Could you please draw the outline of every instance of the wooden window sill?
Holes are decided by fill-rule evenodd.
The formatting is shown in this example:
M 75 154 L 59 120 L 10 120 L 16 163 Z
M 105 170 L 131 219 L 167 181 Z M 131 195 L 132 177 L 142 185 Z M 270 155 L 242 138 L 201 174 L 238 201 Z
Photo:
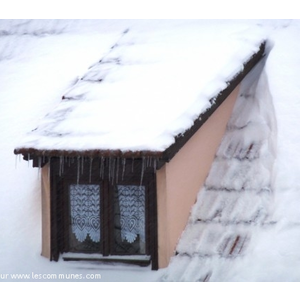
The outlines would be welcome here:
M 129 264 L 133 264 L 141 266 L 147 266 L 150 264 L 151 258 L 150 256 L 144 255 L 116 255 L 104 256 L 100 254 L 96 254 L 76 253 L 72 253 L 68 252 L 70 253 L 63 253 L 62 257 L 64 261 L 85 261 L 106 262 L 117 262 Z

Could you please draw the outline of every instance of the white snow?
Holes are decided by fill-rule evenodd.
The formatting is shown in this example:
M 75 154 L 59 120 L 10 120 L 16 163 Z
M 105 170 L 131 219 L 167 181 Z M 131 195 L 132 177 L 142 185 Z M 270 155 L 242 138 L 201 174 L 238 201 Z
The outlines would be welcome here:
M 173 274 L 184 274 L 180 280 L 192 278 L 199 266 L 208 272 L 213 265 L 214 274 L 211 278 L 215 281 L 300 281 L 300 211 L 299 198 L 300 190 L 299 177 L 300 163 L 298 156 L 300 149 L 299 129 L 300 125 L 300 87 L 298 77 L 300 66 L 300 44 L 299 40 L 300 24 L 298 20 L 287 21 L 283 20 L 206 21 L 177 21 L 169 25 L 169 21 L 144 21 L 138 33 L 137 21 L 43 21 L 35 20 L 31 22 L 0 20 L 0 118 L 1 134 L 0 147 L 1 151 L 0 198 L 0 240 L 0 281 L 17 281 L 11 278 L 11 274 L 29 275 L 29 279 L 19 279 L 23 281 L 52 281 L 48 278 L 33 279 L 33 273 L 41 275 L 58 274 L 101 274 L 101 281 L 153 281 L 160 280 L 167 270 L 152 271 L 148 268 L 130 266 L 73 262 L 51 262 L 40 256 L 41 238 L 40 205 L 40 179 L 36 170 L 13 154 L 13 149 L 19 144 L 25 133 L 36 127 L 38 121 L 59 104 L 61 97 L 77 80 L 78 76 L 82 76 L 87 68 L 99 60 L 115 42 L 126 28 L 135 28 L 140 44 L 127 58 L 136 65 L 129 72 L 133 77 L 140 68 L 144 37 L 143 32 L 151 34 L 157 31 L 162 24 L 168 30 L 175 27 L 180 28 L 187 22 L 190 28 L 210 28 L 207 39 L 219 36 L 218 28 L 221 26 L 230 32 L 244 38 L 256 39 L 261 30 L 275 43 L 265 68 L 274 107 L 277 126 L 277 145 L 274 151 L 275 163 L 271 176 L 273 181 L 272 208 L 272 219 L 277 223 L 264 230 L 254 227 L 250 232 L 252 239 L 247 253 L 235 260 L 219 260 L 209 259 L 204 262 L 197 258 L 192 262 L 194 267 L 189 269 L 189 273 L 184 273 L 189 261 L 184 258 L 176 264 L 172 264 Z M 150 71 L 155 71 L 156 58 L 161 54 L 153 52 L 149 60 L 143 62 L 143 66 L 148 66 Z M 253 126 L 247 133 L 247 137 L 258 140 L 269 132 L 255 130 Z M 182 44 L 173 40 L 172 46 L 182 48 L 183 41 L 192 40 L 196 32 L 192 30 L 189 35 L 183 37 Z M 186 104 L 188 121 L 199 107 L 194 108 L 193 101 Z M 222 81 L 226 76 L 230 76 L 231 68 L 236 59 L 229 66 L 224 66 L 224 71 L 218 79 Z M 266 116 L 263 101 L 257 113 L 263 120 Z M 214 84 L 205 93 L 208 98 L 219 84 Z M 170 124 L 170 130 L 177 130 L 183 124 Z M 114 79 L 123 78 L 124 74 L 121 70 Z M 234 187 L 238 188 L 242 181 L 231 182 Z M 213 242 L 208 239 L 204 249 L 210 250 L 209 244 Z M 252 182 L 260 185 L 266 177 Z M 193 243 L 193 232 L 186 243 Z M 241 51 L 241 60 L 249 54 Z M 84 103 L 83 111 L 89 108 L 89 103 Z M 215 225 L 216 237 L 221 234 Z M 237 209 L 237 217 L 241 215 L 241 211 Z M 164 38 L 164 32 L 161 32 L 160 39 Z M 87 121 L 86 130 L 91 126 Z M 204 232 L 203 239 L 209 237 Z M 253 198 L 250 192 L 246 197 Z M 165 135 L 161 141 L 167 141 Z M 146 114 L 145 119 L 152 119 Z M 134 41 L 127 40 L 128 45 Z M 143 90 L 142 96 L 147 96 Z M 162 146 L 161 142 L 155 145 Z M 261 177 L 259 172 L 257 179 Z
M 299 250 L 299 186 L 298 182 L 299 168 L 298 163 L 299 143 L 297 138 L 299 125 L 298 116 L 299 86 L 296 74 L 299 67 L 299 44 L 296 37 L 299 33 L 300 27 L 299 21 L 281 22 L 260 22 L 269 33 L 269 38 L 273 40 L 274 46 L 267 61 L 265 69 L 266 77 L 262 76 L 253 89 L 255 97 L 249 97 L 247 106 L 242 104 L 247 101 L 238 101 L 229 124 L 228 129 L 206 182 L 206 186 L 199 192 L 197 203 L 193 208 L 189 223 L 178 245 L 177 252 L 189 254 L 175 257 L 163 278 L 167 280 L 193 281 L 197 280 L 222 281 L 300 281 L 299 265 L 300 261 Z M 246 153 L 233 151 L 247 148 L 250 143 L 259 144 L 255 155 L 249 157 L 249 161 L 237 160 Z M 240 247 L 232 248 L 236 237 L 240 237 Z M 268 97 L 268 84 L 272 98 Z M 235 127 L 245 129 L 233 131 Z M 234 249 L 241 253 L 229 252 Z
M 164 24 L 149 31 L 148 22 L 141 22 L 130 27 L 116 40 L 112 49 L 103 43 L 102 48 L 107 47 L 104 55 L 99 52 L 100 63 L 96 64 L 68 91 L 64 95 L 65 99 L 38 124 L 38 128 L 29 134 L 17 147 L 22 148 L 34 148 L 40 150 L 84 150 L 163 151 L 175 141 L 174 137 L 191 127 L 195 118 L 211 106 L 209 101 L 225 88 L 230 80 L 243 69 L 243 65 L 257 51 L 265 36 L 258 30 L 237 30 L 230 26 L 218 26 L 218 31 L 214 22 L 182 22 L 178 23 L 170 21 L 170 24 Z
M 178 255 L 174 256 L 163 280 L 182 281 L 180 280 L 199 281 L 207 280 L 211 281 L 220 280 L 225 270 L 218 270 L 219 266 L 225 263 L 226 267 L 236 264 L 237 260 L 245 257 L 250 254 L 258 231 L 266 231 L 277 222 L 273 215 L 273 208 L 274 204 L 273 167 L 275 158 L 276 136 L 276 128 L 275 115 L 271 96 L 263 69 L 266 57 L 257 64 L 255 68 L 246 76 L 241 85 L 236 104 L 212 166 L 191 213 L 190 219 L 176 249 Z M 175 270 L 177 263 L 183 259 L 187 260 L 186 269 L 178 274 Z M 201 268 L 207 263 L 208 259 L 210 263 L 209 270 Z M 194 265 L 197 260 L 198 268 Z

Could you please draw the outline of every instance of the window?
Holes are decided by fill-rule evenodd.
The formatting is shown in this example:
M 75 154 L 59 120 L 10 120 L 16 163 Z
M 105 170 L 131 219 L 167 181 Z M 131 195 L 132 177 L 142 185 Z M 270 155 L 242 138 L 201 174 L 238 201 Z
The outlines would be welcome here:
M 98 259 L 118 259 L 123 258 L 127 261 L 146 264 L 151 262 L 153 269 L 157 269 L 157 244 L 156 189 L 154 167 L 148 165 L 141 159 L 129 159 L 120 161 L 119 159 L 93 159 L 81 158 L 59 159 L 51 158 L 51 185 L 52 219 L 51 223 L 52 239 L 51 245 L 52 257 L 56 261 L 61 253 L 78 253 L 78 260 L 82 254 L 99 254 Z
M 113 237 L 114 239 L 113 252 L 117 254 L 119 253 L 124 254 L 146 254 L 145 223 L 146 201 L 145 186 L 141 185 L 125 185 L 123 184 L 114 186 L 114 224 Z
M 66 245 L 69 251 L 96 252 L 100 249 L 101 232 L 100 229 L 100 185 L 92 184 L 69 184 L 68 209 L 68 215 L 66 215 L 68 235 L 68 245 Z

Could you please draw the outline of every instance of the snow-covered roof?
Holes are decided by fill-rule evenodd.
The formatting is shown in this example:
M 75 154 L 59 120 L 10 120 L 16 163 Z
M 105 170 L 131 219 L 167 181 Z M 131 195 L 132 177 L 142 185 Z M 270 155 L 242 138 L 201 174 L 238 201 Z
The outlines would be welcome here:
M 16 148 L 15 153 L 56 153 L 97 151 L 102 153 L 106 151 L 162 153 L 174 143 L 176 138 L 191 128 L 200 115 L 212 107 L 217 96 L 228 87 L 235 77 L 243 72 L 245 66 L 261 49 L 264 38 L 258 31 L 241 31 L 237 33 L 234 27 L 211 23 L 189 22 L 180 23 L 175 26 L 144 26 L 134 26 L 124 29 L 110 46 L 106 46 L 106 50 L 78 81 L 65 92 L 59 105 L 41 120 L 36 129 L 29 133 Z

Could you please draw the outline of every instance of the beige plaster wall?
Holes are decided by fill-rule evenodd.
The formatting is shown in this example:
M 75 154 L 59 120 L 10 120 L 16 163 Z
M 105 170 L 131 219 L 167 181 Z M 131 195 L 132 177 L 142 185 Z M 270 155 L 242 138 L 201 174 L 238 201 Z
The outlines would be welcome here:
M 41 254 L 45 257 L 50 259 L 50 227 L 51 229 L 50 222 L 50 175 L 49 177 L 50 171 L 50 167 L 49 163 L 43 167 L 42 170 L 41 191 L 42 189 L 42 250 Z
M 237 96 L 239 87 L 237 87 L 213 114 L 194 135 L 174 157 L 170 162 L 164 165 L 161 169 L 157 171 L 157 190 L 158 212 L 158 244 L 159 268 L 163 268 L 167 266 L 171 257 L 174 253 L 178 240 L 187 223 L 191 208 L 195 202 L 197 195 L 207 176 L 214 158 L 216 152 L 223 136 Z

